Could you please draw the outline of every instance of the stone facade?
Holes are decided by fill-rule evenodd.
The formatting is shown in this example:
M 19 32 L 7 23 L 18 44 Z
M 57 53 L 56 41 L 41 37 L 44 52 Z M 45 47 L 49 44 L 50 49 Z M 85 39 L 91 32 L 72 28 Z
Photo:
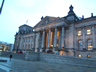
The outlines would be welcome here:
M 19 30 L 17 34 L 16 32 L 15 38 L 14 49 L 15 51 L 22 50 L 22 51 L 27 50 L 32 50 L 36 52 L 42 52 L 56 54 L 71 56 L 73 56 L 86 57 L 84 56 L 83 56 L 85 52 L 86 56 L 88 53 L 89 56 L 88 52 L 90 52 L 90 56 L 91 57 L 95 56 L 91 54 L 94 54 L 96 49 L 95 50 L 96 46 L 96 25 L 95 27 L 96 23 L 96 17 L 91 14 L 91 17 L 87 18 L 81 18 L 76 15 L 73 10 L 73 6 L 72 5 L 69 7 L 69 11 L 67 16 L 63 17 L 59 18 L 61 17 L 51 17 L 47 16 L 44 18 L 42 17 L 40 22 L 36 24 L 33 28 L 27 25 L 23 25 L 19 27 Z M 81 56 L 82 51 L 83 53 Z M 87 51 L 87 54 L 86 53 Z

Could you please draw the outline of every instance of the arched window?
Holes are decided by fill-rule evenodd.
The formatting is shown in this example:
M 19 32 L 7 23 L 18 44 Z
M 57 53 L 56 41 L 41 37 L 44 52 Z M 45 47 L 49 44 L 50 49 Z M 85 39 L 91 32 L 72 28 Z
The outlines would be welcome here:
M 82 40 L 78 40 L 78 50 L 82 50 L 83 49 L 83 45 Z
M 92 50 L 93 46 L 93 43 L 91 39 L 88 39 L 87 46 L 88 44 L 88 50 Z

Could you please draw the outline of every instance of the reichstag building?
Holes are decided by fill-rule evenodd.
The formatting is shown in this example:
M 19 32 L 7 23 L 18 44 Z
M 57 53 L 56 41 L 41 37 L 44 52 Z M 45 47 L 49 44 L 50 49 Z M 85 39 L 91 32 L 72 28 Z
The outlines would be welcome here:
M 96 58 L 96 27 L 96 16 L 93 16 L 93 13 L 90 14 L 92 15 L 88 18 L 84 18 L 84 16 L 81 18 L 76 15 L 73 10 L 73 6 L 72 5 L 69 7 L 69 11 L 67 16 L 63 17 L 52 17 L 48 16 L 44 17 L 42 15 L 41 20 L 41 21 L 37 23 L 34 27 L 29 26 L 25 24 L 19 27 L 19 31 L 16 33 L 15 38 L 14 47 L 14 51 L 19 52 L 17 51 L 21 51 L 24 52 L 29 50 L 30 51 L 39 52 L 50 53 L 54 54 L 70 56 L 83 57 L 89 57 Z

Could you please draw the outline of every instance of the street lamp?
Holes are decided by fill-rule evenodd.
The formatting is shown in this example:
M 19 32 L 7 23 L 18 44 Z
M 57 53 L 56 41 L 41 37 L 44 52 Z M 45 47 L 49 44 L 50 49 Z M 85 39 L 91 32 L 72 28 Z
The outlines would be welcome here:
M 1 14 L 4 3 L 5 0 L 3 0 L 0 8 L 0 14 Z

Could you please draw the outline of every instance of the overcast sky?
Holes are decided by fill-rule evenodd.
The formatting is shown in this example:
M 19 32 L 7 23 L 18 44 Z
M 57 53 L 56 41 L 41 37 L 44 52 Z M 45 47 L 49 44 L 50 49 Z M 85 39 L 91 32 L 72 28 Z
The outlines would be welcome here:
M 74 12 L 75 12 L 77 16 L 82 17 L 83 14 L 85 18 L 90 17 L 92 12 L 95 17 L 96 15 L 96 0 L 5 0 L 5 1 L 2 12 L 0 16 L 0 41 L 2 41 L 10 43 L 14 43 L 14 37 L 15 39 L 14 34 L 15 36 L 16 32 L 18 32 L 18 27 L 21 25 L 25 24 L 28 19 L 28 23 L 27 24 L 33 27 L 35 25 L 40 21 L 42 16 L 45 16 L 43 17 L 48 16 L 59 17 L 63 17 L 67 15 L 69 10 L 69 6 L 72 4 L 74 8 Z M 0 0 L 0 6 L 2 2 L 2 1 L 3 0 Z

